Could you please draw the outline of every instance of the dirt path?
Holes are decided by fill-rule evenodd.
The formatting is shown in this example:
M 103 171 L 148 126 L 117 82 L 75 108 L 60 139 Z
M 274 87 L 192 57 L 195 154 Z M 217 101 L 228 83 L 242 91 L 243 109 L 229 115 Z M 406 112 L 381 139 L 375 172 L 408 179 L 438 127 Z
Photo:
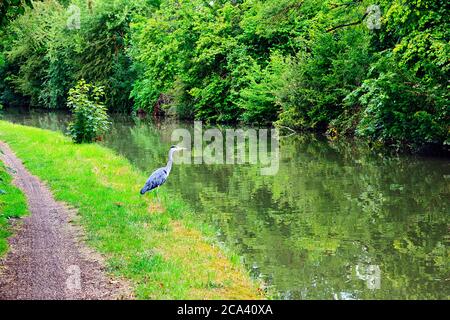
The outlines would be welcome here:
M 0 299 L 107 299 L 130 298 L 129 287 L 124 281 L 114 281 L 106 276 L 101 257 L 97 254 L 83 245 L 81 230 L 69 222 L 74 218 L 74 211 L 69 209 L 61 203 L 56 202 L 49 190 L 38 178 L 30 174 L 6 144 L 0 141 L 0 158 L 11 171 L 14 177 L 14 183 L 27 195 L 28 207 L 31 214 L 19 222 L 15 236 L 9 239 L 10 251 L 0 262 Z

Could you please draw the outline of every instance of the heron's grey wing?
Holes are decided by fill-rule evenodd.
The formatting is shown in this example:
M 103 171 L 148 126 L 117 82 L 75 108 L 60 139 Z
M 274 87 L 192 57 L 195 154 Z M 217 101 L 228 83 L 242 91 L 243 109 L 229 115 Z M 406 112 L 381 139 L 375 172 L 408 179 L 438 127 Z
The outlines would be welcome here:
M 165 168 L 164 167 L 158 169 L 153 172 L 147 181 L 143 189 L 146 192 L 151 191 L 151 190 L 164 184 L 167 178 L 167 172 Z

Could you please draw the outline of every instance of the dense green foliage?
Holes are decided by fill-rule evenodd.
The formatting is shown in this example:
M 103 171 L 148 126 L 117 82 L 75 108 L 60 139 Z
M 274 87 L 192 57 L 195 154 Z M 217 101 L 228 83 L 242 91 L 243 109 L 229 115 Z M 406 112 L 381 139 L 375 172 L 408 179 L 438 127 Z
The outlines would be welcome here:
M 28 9 L 1 32 L 0 51 L 0 87 L 2 102 L 9 105 L 28 103 L 35 107 L 64 107 L 68 90 L 81 78 L 106 88 L 106 103 L 109 110 L 142 110 L 153 112 L 154 108 L 175 109 L 179 117 L 200 119 L 215 122 L 245 122 L 251 124 L 275 124 L 299 130 L 318 130 L 334 135 L 357 135 L 376 144 L 389 145 L 404 149 L 417 149 L 430 144 L 442 146 L 449 143 L 448 81 L 449 77 L 449 24 L 448 3 L 443 0 L 380 0 L 375 8 L 371 0 L 324 0 L 218 0 L 209 2 L 201 0 L 95 0 L 80 0 L 66 1 L 47 0 L 33 3 L 34 9 Z M 80 29 L 68 28 L 75 11 L 73 3 L 80 9 Z
M 170 95 L 175 104 L 182 108 L 181 114 L 214 121 L 244 121 L 250 123 L 265 123 L 277 120 L 277 124 L 301 130 L 310 129 L 327 130 L 331 134 L 356 134 L 371 140 L 400 147 L 417 148 L 429 143 L 443 144 L 448 138 L 448 94 L 449 38 L 448 9 L 443 1 L 384 1 L 380 3 L 381 20 L 377 23 L 374 13 L 366 14 L 371 1 L 266 1 L 249 0 L 241 2 L 216 1 L 213 5 L 204 5 L 202 1 L 165 1 L 153 16 L 133 25 L 133 56 L 144 68 L 132 92 L 137 101 L 136 108 L 151 109 L 161 93 Z
M 131 5 L 126 0 L 104 1 L 92 1 L 76 0 L 64 5 L 66 1 L 47 0 L 33 2 L 33 9 L 26 9 L 24 14 L 15 20 L 1 33 L 0 74 L 3 78 L 0 82 L 2 98 L 5 104 L 27 103 L 33 106 L 49 108 L 64 108 L 69 89 L 82 77 L 88 82 L 107 87 L 106 97 L 108 109 L 118 111 L 128 111 L 132 103 L 129 96 L 135 73 L 131 67 L 131 62 L 125 51 L 125 44 L 132 15 L 149 10 L 148 1 L 144 0 L 133 1 Z
M 17 16 L 24 13 L 25 11 L 25 7 L 26 5 L 31 6 L 31 0 L 4 0 L 0 1 L 0 25 L 2 25 L 6 24 Z
M 68 107 L 73 111 L 73 120 L 69 125 L 69 133 L 75 143 L 81 143 L 85 142 L 89 143 L 92 142 L 100 138 L 102 134 L 106 132 L 110 124 L 108 120 L 108 116 L 104 102 L 103 104 L 104 92 L 103 87 L 99 87 L 86 83 L 84 80 L 80 80 L 75 87 L 69 90 Z

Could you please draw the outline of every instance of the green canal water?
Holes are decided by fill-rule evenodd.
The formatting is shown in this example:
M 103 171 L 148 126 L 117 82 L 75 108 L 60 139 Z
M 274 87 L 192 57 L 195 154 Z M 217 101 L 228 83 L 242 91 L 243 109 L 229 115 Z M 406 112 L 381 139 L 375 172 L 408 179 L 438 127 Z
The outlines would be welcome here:
M 450 163 L 447 158 L 422 157 L 407 155 L 397 156 L 375 153 L 351 141 L 331 141 L 312 135 L 291 135 L 280 140 L 279 171 L 274 175 L 261 175 L 260 164 L 231 165 L 183 164 L 174 166 L 165 188 L 180 197 L 195 210 L 198 219 L 214 226 L 219 230 L 218 239 L 241 255 L 246 266 L 253 276 L 262 278 L 280 299 L 446 299 L 450 297 L 449 245 L 450 235 Z M 133 164 L 150 174 L 152 170 L 165 164 L 173 130 L 184 127 L 192 132 L 192 124 L 166 121 L 161 123 L 133 121 L 126 117 L 114 116 L 111 133 L 101 143 L 128 158 Z M 65 131 L 69 115 L 62 113 L 29 112 L 18 114 L 3 114 L 6 120 L 47 129 Z

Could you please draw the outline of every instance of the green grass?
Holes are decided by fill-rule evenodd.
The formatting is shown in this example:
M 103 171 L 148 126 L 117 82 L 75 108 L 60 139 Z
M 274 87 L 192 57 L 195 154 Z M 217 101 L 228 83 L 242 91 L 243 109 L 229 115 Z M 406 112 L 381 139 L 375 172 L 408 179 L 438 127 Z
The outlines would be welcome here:
M 29 170 L 48 184 L 57 199 L 65 202 L 78 209 L 79 221 L 86 231 L 88 244 L 107 257 L 108 270 L 115 275 L 129 279 L 135 287 L 136 298 L 149 299 L 251 299 L 264 298 L 260 290 L 239 262 L 233 256 L 217 246 L 208 227 L 195 221 L 195 217 L 180 200 L 168 198 L 163 187 L 160 191 L 161 203 L 157 204 L 147 196 L 143 197 L 138 193 L 147 176 L 135 168 L 124 158 L 116 154 L 111 150 L 95 144 L 76 145 L 59 133 L 13 124 L 0 120 L 0 139 L 8 143 Z
M 18 218 L 23 216 L 28 213 L 27 208 L 26 199 L 23 193 L 11 183 L 13 178 L 8 173 L 2 162 L 0 160 L 0 257 L 2 257 L 6 252 L 8 248 L 8 244 L 7 239 L 11 234 L 10 226 L 7 219 L 14 218 Z

